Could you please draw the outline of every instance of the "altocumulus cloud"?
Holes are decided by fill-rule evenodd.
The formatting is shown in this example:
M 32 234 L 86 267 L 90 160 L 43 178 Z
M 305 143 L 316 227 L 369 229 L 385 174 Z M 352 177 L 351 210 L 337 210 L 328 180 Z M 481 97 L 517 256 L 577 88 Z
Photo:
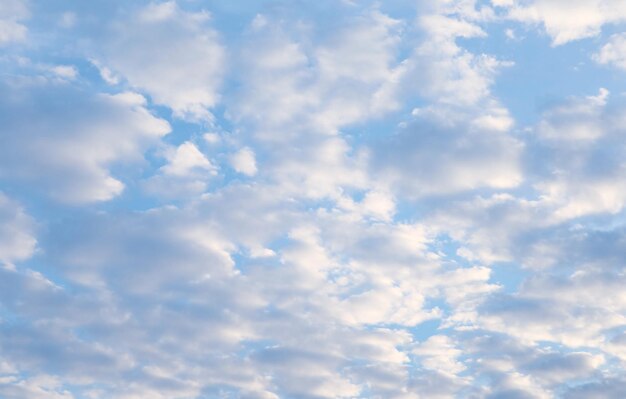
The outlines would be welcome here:
M 10 399 L 232 399 L 619 398 L 626 396 L 626 227 L 625 8 L 621 1 L 502 0 L 368 1 L 89 1 L 4 0 L 0 6 L 0 397 Z

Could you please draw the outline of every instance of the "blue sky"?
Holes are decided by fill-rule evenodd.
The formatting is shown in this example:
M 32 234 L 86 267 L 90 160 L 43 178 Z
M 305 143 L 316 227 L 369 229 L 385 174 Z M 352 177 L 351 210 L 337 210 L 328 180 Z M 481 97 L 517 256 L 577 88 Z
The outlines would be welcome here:
M 626 256 L 626 100 L 626 3 L 620 0 L 248 1 L 4 0 L 0 2 L 0 397 L 4 399 L 230 399 L 624 398 L 626 390 Z

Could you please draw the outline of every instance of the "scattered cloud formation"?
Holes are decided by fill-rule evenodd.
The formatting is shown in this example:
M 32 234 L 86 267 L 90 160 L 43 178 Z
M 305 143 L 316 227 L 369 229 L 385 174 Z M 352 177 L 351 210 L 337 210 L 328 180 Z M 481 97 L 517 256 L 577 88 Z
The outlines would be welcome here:
M 234 399 L 621 398 L 626 386 L 626 297 L 623 293 L 626 245 L 626 129 L 624 89 L 626 7 L 619 1 L 514 0 L 405 2 L 343 1 L 297 2 L 122 1 L 60 2 L 9 0 L 0 3 L 0 278 L 0 397 L 11 399 L 171 399 L 230 398 Z

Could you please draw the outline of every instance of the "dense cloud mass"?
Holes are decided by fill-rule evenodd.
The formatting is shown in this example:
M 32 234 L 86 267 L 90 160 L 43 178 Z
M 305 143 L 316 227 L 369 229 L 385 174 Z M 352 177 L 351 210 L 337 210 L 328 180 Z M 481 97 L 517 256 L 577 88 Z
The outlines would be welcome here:
M 291 1 L 205 0 L 85 1 L 1 0 L 0 11 L 0 397 L 4 399 L 253 399 L 586 398 L 619 399 L 626 397 L 626 82 L 626 4 L 620 0 L 581 0 Z

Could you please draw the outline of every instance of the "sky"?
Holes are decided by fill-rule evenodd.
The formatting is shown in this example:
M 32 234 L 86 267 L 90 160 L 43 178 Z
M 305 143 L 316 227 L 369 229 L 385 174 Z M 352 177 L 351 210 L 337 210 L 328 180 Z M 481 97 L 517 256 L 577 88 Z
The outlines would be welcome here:
M 447 399 L 623 399 L 626 395 L 626 4 L 623 0 L 154 0 L 0 0 L 0 399 Z

